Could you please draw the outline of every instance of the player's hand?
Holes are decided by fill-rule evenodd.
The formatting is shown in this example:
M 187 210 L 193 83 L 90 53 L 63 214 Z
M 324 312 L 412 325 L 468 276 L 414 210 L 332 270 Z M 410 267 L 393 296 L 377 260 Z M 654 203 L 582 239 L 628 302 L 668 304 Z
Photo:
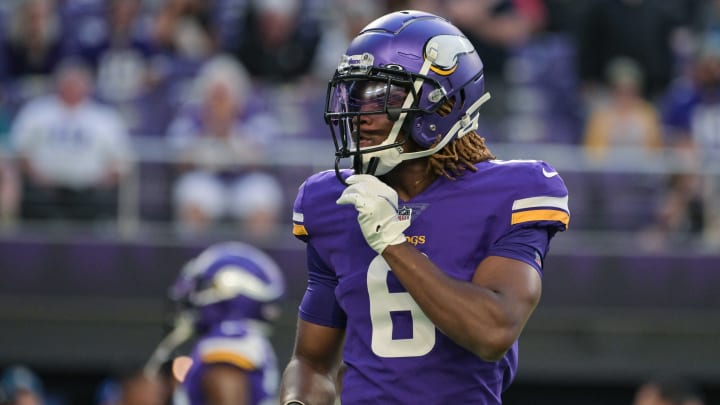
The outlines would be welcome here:
M 358 220 L 363 234 L 370 247 L 381 255 L 387 246 L 403 243 L 406 239 L 403 233 L 410 224 L 410 219 L 398 220 L 398 197 L 397 192 L 373 175 L 361 174 L 349 176 L 346 180 L 348 186 L 337 201 L 338 205 L 347 204 L 353 204 L 358 212 Z

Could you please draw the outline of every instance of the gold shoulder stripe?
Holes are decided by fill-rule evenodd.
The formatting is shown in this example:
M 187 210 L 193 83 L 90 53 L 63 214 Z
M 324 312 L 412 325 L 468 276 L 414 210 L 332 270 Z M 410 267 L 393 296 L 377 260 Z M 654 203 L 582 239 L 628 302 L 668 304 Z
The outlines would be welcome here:
M 242 369 L 248 370 L 252 370 L 257 367 L 247 358 L 243 356 L 236 353 L 224 351 L 213 351 L 202 356 L 202 361 L 205 363 L 216 363 L 221 362 L 233 364 Z
M 513 213 L 511 219 L 511 223 L 512 225 L 525 222 L 536 221 L 558 221 L 563 223 L 567 227 L 569 224 L 569 215 L 567 212 L 556 210 L 528 210 L 530 211 L 525 211 Z
M 297 224 L 293 224 L 293 234 L 296 236 L 306 236 L 309 234 L 304 226 L 304 225 Z

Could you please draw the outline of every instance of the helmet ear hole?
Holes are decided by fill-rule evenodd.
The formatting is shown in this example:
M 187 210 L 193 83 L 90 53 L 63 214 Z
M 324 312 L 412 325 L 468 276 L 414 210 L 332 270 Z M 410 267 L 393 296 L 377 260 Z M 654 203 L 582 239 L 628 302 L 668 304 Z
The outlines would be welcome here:
M 440 105 L 437 111 L 437 114 L 442 117 L 446 116 L 452 112 L 456 102 L 456 100 L 454 96 L 441 105 Z
M 472 105 L 472 102 L 468 100 L 467 94 L 464 88 L 459 92 L 461 100 L 460 102 L 461 104 L 460 109 L 464 109 L 468 108 L 471 103 Z

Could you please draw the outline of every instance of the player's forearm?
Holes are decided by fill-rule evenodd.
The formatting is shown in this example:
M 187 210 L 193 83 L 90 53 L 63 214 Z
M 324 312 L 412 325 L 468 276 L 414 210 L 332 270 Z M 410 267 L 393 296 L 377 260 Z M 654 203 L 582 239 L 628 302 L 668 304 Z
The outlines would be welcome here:
M 308 405 L 332 405 L 335 401 L 336 392 L 335 371 L 330 371 L 326 373 L 319 372 L 297 358 L 293 358 L 288 365 L 284 373 L 280 388 L 280 403 L 283 404 L 292 400 L 296 400 Z
M 449 277 L 425 256 L 408 243 L 388 247 L 382 254 L 395 274 L 417 303 L 439 329 L 454 341 L 484 359 L 492 361 L 502 357 L 515 341 L 527 319 L 519 319 L 508 300 L 499 292 L 479 285 Z

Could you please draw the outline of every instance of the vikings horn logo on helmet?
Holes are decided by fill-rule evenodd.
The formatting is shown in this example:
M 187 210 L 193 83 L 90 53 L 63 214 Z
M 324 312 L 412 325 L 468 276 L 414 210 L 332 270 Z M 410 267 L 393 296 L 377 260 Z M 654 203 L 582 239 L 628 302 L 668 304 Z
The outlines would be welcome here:
M 474 48 L 467 38 L 453 35 L 439 35 L 431 39 L 426 46 L 425 57 L 432 62 L 430 69 L 437 74 L 444 76 L 452 74 L 458 66 L 459 55 L 466 54 L 474 52 Z

